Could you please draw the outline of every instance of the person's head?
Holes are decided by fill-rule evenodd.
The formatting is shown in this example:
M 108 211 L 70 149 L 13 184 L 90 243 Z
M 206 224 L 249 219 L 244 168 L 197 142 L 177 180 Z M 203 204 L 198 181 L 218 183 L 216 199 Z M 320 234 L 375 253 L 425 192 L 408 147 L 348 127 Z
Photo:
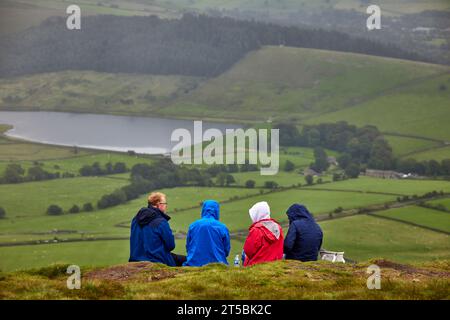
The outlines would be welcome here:
M 213 218 L 217 220 L 219 220 L 220 216 L 220 211 L 219 204 L 217 201 L 213 200 L 207 200 L 203 202 L 203 203 L 201 215 L 202 218 Z
M 249 209 L 249 214 L 254 224 L 255 223 L 264 219 L 270 219 L 270 208 L 267 202 L 263 201 L 255 204 Z
M 314 220 L 311 214 L 308 210 L 304 205 L 299 204 L 295 204 L 291 205 L 288 209 L 286 213 L 289 219 L 290 224 L 291 223 L 296 220 L 299 219 L 303 219 Z
M 153 207 L 157 208 L 163 212 L 165 212 L 167 209 L 166 195 L 160 192 L 152 192 L 148 197 L 148 202 L 149 206 L 153 206 Z

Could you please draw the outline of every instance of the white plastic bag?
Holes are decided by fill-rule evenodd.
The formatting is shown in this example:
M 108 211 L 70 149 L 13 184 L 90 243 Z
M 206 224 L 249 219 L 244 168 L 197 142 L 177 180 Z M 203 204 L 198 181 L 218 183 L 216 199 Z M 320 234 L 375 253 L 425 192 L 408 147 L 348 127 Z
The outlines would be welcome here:
M 340 262 L 345 263 L 344 254 L 344 252 L 335 252 L 321 249 L 319 253 L 321 258 L 321 260 L 325 260 L 333 262 Z

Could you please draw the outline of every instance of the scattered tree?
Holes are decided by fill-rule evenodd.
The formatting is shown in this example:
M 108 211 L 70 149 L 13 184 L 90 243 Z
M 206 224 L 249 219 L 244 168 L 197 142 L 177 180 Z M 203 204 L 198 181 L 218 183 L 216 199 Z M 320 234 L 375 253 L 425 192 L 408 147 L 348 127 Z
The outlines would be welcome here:
M 305 179 L 307 185 L 312 185 L 314 180 L 313 176 L 311 175 L 307 175 L 306 174 Z
M 93 205 L 90 203 L 85 203 L 83 206 L 83 211 L 88 212 L 90 212 L 94 210 Z
M 69 209 L 69 213 L 79 213 L 80 211 L 80 209 L 78 205 L 74 205 Z
M 284 171 L 289 172 L 293 171 L 295 168 L 295 164 L 289 160 L 286 160 L 284 167 Z
M 255 182 L 254 180 L 247 180 L 245 184 L 246 188 L 254 188 L 256 183 Z
M 63 209 L 57 205 L 50 205 L 47 210 L 47 214 L 50 215 L 62 215 L 63 213 Z
M 277 183 L 274 181 L 265 181 L 264 186 L 265 188 L 270 189 L 277 189 L 278 187 L 278 183 Z

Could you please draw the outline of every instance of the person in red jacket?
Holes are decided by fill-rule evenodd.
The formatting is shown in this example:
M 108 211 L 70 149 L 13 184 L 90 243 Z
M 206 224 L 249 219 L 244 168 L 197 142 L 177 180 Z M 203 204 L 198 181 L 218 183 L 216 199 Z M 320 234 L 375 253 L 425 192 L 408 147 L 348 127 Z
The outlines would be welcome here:
M 282 229 L 279 223 L 273 219 L 270 218 L 270 208 L 267 202 L 263 201 L 255 204 L 249 211 L 250 216 L 253 222 L 249 229 L 249 234 L 244 245 L 244 251 L 245 255 L 244 266 L 248 266 L 259 263 L 277 260 L 281 260 L 283 256 L 283 246 L 284 242 Z

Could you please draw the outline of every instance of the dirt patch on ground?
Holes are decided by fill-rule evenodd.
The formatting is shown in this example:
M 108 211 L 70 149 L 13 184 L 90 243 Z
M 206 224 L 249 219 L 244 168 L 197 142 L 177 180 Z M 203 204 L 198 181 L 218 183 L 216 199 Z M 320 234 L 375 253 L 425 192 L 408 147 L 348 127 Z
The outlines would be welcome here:
M 83 278 L 89 280 L 102 280 L 125 281 L 133 280 L 137 279 L 147 281 L 156 281 L 175 277 L 176 272 L 167 269 L 163 269 L 156 267 L 154 263 L 148 262 L 134 262 L 124 265 L 114 266 L 109 268 L 96 270 L 90 272 L 86 274 Z
M 450 272 L 432 270 L 428 269 L 418 268 L 405 264 L 401 264 L 387 260 L 381 259 L 382 260 L 377 260 L 372 264 L 378 265 L 381 269 L 383 273 L 383 269 L 391 269 L 397 271 L 399 274 L 399 276 L 408 277 L 406 278 L 415 277 L 427 277 L 446 278 L 450 278 Z

